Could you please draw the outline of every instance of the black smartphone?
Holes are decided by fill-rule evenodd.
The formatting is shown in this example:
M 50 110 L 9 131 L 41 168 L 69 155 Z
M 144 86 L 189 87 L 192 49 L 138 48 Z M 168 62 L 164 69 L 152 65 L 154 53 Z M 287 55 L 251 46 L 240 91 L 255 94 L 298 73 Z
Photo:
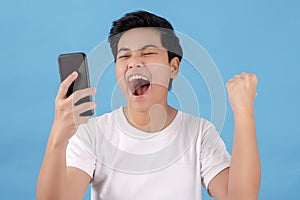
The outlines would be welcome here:
M 77 79 L 72 83 L 67 92 L 67 97 L 71 95 L 75 91 L 90 87 L 89 73 L 88 68 L 87 58 L 85 53 L 79 52 L 78 53 L 74 53 L 62 54 L 58 56 L 59 69 L 61 82 L 67 78 L 72 72 L 77 71 L 78 75 Z M 88 96 L 81 99 L 77 102 L 75 102 L 75 106 L 83 103 L 92 101 L 92 96 Z M 88 111 L 81 113 L 80 116 L 90 116 L 94 114 L 94 110 L 88 110 Z

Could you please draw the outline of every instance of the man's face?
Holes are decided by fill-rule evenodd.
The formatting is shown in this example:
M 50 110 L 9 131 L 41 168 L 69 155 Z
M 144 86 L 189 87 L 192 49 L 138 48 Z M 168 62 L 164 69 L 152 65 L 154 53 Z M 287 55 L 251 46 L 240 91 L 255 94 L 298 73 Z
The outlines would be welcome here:
M 128 102 L 128 105 L 137 111 L 145 112 L 155 104 L 166 104 L 167 99 L 168 87 L 171 76 L 171 67 L 168 61 L 168 51 L 161 45 L 160 33 L 156 30 L 152 28 L 136 28 L 125 32 L 121 37 L 118 44 L 116 63 L 116 75 L 118 83 Z

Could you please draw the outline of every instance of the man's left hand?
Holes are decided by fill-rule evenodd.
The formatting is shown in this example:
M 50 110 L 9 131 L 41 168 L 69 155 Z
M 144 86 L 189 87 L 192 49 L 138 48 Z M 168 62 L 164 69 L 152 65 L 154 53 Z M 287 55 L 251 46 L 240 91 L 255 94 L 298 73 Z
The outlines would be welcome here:
M 254 104 L 254 100 L 257 94 L 256 89 L 258 81 L 258 80 L 255 74 L 252 74 L 244 72 L 236 75 L 226 83 L 226 89 L 227 87 L 229 101 L 233 111 L 235 112 L 236 111 L 248 109 L 252 109 Z

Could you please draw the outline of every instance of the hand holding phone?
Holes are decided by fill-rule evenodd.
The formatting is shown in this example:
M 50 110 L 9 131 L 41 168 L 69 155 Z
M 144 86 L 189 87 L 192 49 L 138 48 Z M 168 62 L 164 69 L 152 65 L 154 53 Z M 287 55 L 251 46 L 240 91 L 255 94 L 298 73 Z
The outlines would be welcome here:
M 68 97 L 66 95 L 70 86 L 78 77 L 78 73 L 74 72 L 65 79 L 61 84 L 56 97 L 55 102 L 55 116 L 54 121 L 51 132 L 51 137 L 53 141 L 57 144 L 66 144 L 69 139 L 73 136 L 77 129 L 79 125 L 88 122 L 88 116 L 81 116 L 80 113 L 83 113 L 89 110 L 93 110 L 96 106 L 96 102 L 86 102 L 76 106 L 73 103 L 84 97 L 91 96 L 96 93 L 96 88 L 87 88 L 76 91 Z

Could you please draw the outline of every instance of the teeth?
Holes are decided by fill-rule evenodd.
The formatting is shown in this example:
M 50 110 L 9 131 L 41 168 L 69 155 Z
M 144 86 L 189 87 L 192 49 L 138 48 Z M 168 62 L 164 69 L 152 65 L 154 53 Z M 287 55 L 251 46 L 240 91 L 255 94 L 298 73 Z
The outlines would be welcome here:
M 140 79 L 147 80 L 148 82 L 148 78 L 144 76 L 140 75 L 133 75 L 129 77 L 129 81 L 136 80 L 136 79 Z

